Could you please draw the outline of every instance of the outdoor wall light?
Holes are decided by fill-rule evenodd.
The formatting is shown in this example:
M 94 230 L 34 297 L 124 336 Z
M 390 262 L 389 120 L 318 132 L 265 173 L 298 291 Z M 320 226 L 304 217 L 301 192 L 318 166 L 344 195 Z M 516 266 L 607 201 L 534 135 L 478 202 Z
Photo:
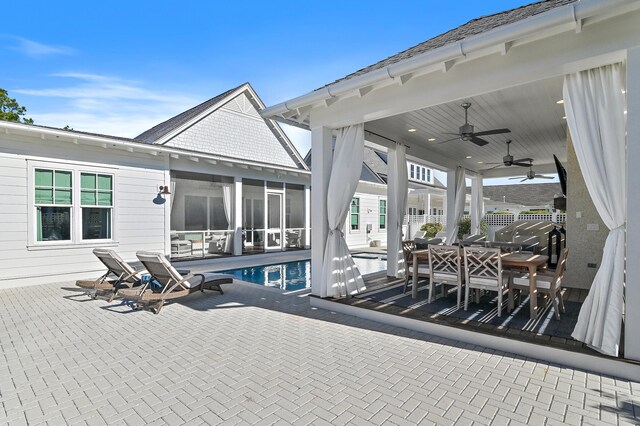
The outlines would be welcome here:
M 163 185 L 159 186 L 159 192 L 158 194 L 163 196 L 164 197 L 166 195 L 170 195 L 171 193 L 169 189 L 169 186 L 161 186 Z

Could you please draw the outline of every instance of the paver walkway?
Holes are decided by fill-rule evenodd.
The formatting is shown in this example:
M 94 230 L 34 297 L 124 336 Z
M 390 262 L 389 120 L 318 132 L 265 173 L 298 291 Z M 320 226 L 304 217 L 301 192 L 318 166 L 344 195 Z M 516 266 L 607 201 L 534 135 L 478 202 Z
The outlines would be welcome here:
M 225 294 L 193 295 L 188 301 L 165 306 L 159 315 L 132 310 L 119 304 L 70 297 L 77 293 L 70 283 L 0 291 L 0 350 L 0 424 L 212 424 L 496 424 L 638 424 L 640 385 L 508 355 L 309 307 L 307 298 L 249 285 L 225 285 Z

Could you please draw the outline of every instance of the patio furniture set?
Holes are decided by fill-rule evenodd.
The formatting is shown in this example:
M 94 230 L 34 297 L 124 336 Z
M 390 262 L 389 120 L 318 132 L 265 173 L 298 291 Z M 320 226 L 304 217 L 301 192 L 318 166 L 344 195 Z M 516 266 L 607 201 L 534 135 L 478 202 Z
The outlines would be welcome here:
M 234 283 L 231 275 L 215 273 L 206 273 L 192 274 L 187 270 L 176 270 L 162 254 L 140 251 L 135 254 L 145 268 L 136 269 L 126 262 L 114 250 L 94 249 L 93 252 L 108 270 L 101 276 L 95 280 L 77 280 L 76 285 L 84 290 L 86 294 L 95 299 L 99 296 L 105 297 L 109 303 L 117 296 L 121 297 L 124 301 L 132 304 L 136 308 L 150 308 L 155 315 L 159 313 L 165 302 L 185 297 L 197 291 L 213 290 L 223 294 L 222 284 Z
M 416 246 L 416 241 L 403 241 L 403 251 L 405 266 L 405 281 L 403 293 L 407 290 L 410 277 L 412 282 L 412 298 L 416 300 L 418 293 L 418 282 L 420 278 L 428 279 L 428 303 L 433 302 L 436 291 L 436 285 L 440 285 L 442 297 L 448 293 L 447 287 L 453 287 L 457 292 L 457 306 L 459 310 L 464 287 L 464 311 L 468 309 L 471 293 L 475 292 L 475 302 L 479 304 L 481 291 L 490 291 L 497 292 L 497 306 L 498 316 L 502 315 L 503 295 L 508 290 L 508 307 L 511 312 L 514 308 L 514 294 L 517 290 L 519 295 L 526 291 L 530 296 L 530 317 L 535 318 L 538 311 L 537 301 L 539 292 L 549 297 L 553 304 L 556 319 L 560 319 L 560 312 L 564 312 L 564 304 L 562 298 L 562 285 L 568 252 L 567 248 L 563 249 L 555 269 L 546 268 L 548 256 L 537 254 L 531 251 L 523 251 L 517 243 L 492 243 L 463 241 L 457 245 L 442 245 L 435 240 L 425 248 Z

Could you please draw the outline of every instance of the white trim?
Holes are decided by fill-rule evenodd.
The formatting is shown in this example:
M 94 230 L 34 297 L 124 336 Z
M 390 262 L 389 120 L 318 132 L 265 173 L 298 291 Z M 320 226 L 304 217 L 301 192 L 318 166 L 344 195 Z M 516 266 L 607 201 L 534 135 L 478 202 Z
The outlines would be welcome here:
M 513 354 L 558 364 L 577 369 L 590 371 L 634 381 L 640 381 L 640 364 L 631 363 L 609 358 L 565 350 L 553 347 L 530 343 L 434 323 L 399 316 L 331 301 L 317 297 L 310 297 L 310 306 L 357 317 L 387 325 L 398 327 L 488 348 L 506 352 L 507 354 Z

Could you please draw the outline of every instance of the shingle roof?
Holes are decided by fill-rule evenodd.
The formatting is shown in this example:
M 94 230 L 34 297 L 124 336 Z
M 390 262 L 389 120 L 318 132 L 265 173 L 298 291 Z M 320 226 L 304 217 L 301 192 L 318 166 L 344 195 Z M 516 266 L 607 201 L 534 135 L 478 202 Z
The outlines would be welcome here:
M 562 193 L 561 188 L 559 183 L 542 183 L 538 184 L 506 185 L 483 186 L 483 196 L 491 200 L 496 201 L 517 204 L 527 206 L 538 206 L 553 205 L 554 195 Z
M 134 138 L 137 141 L 150 144 L 154 143 L 161 138 L 172 131 L 186 123 L 223 99 L 241 87 L 249 83 L 244 83 L 240 85 L 224 92 L 196 106 L 173 117 L 161 123 L 142 133 Z
M 462 40 L 491 30 L 495 28 L 516 22 L 547 11 L 551 9 L 573 3 L 580 0 L 544 0 L 513 9 L 498 13 L 477 18 L 447 32 L 437 36 L 367 67 L 361 69 L 333 82 L 332 84 L 353 78 L 421 54 Z
M 384 180 L 375 172 L 363 161 L 360 178 L 359 180 L 366 182 L 382 184 L 386 184 L 386 181 Z M 310 149 L 304 159 L 307 166 L 311 169 L 311 162 L 312 154 Z M 365 146 L 365 153 L 367 149 Z

